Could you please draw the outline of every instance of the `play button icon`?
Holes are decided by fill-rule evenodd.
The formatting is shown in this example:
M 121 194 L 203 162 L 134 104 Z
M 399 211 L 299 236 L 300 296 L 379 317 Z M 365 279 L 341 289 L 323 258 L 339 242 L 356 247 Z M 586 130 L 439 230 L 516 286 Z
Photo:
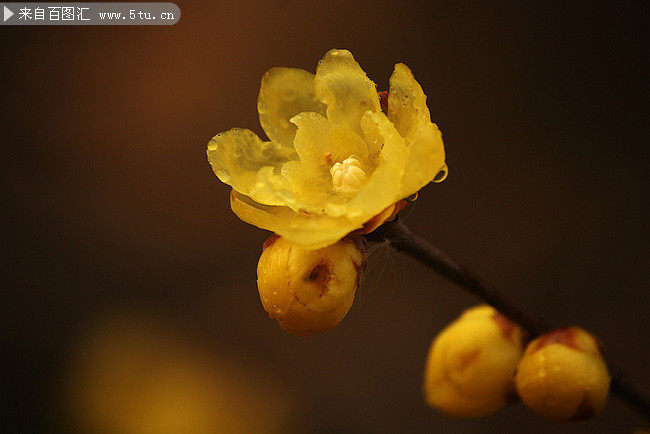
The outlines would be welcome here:
M 15 14 L 9 9 L 5 6 L 3 11 L 4 15 L 4 22 L 5 22 L 11 17 Z

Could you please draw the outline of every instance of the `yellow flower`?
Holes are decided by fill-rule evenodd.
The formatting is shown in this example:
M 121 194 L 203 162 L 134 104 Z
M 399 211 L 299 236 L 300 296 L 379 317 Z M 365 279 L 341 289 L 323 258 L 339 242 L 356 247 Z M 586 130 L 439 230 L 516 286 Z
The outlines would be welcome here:
M 413 194 L 432 180 L 443 180 L 446 174 L 444 147 L 439 129 L 431 120 L 424 93 L 407 66 L 398 63 L 390 79 L 390 88 L 387 100 L 387 115 L 382 111 L 376 85 L 368 78 L 349 51 L 332 49 L 319 62 L 315 75 L 301 69 L 287 68 L 273 68 L 263 76 L 258 101 L 259 122 L 271 141 L 265 142 L 250 130 L 235 128 L 216 135 L 208 144 L 208 160 L 219 179 L 233 187 L 231 198 L 232 210 L 244 221 L 273 232 L 306 249 L 317 249 L 333 244 L 380 214 L 387 218 L 394 212 L 396 203 Z

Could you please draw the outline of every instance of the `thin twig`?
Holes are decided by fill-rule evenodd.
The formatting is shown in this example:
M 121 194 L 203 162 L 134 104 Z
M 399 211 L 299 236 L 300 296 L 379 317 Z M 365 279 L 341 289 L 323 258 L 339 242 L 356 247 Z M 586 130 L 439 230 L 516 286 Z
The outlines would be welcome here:
M 542 319 L 532 315 L 491 285 L 481 279 L 467 268 L 457 262 L 444 252 L 433 245 L 425 239 L 415 234 L 398 219 L 386 223 L 366 237 L 372 241 L 389 241 L 392 247 L 399 251 L 407 254 L 461 287 L 470 294 L 488 303 L 502 314 L 521 326 L 528 334 L 531 339 L 552 329 L 551 325 Z M 640 385 L 629 379 L 621 369 L 613 367 L 610 361 L 609 366 L 612 377 L 611 392 L 623 400 L 633 409 L 650 420 L 650 393 Z

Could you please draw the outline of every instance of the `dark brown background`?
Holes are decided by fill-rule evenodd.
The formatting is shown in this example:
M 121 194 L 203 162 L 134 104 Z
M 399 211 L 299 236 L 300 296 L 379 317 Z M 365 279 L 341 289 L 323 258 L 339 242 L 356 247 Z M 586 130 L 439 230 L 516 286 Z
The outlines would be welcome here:
M 115 368 L 132 359 L 158 385 L 154 365 L 172 353 L 201 355 L 181 362 L 194 375 L 199 364 L 213 375 L 230 375 L 208 360 L 226 360 L 242 369 L 242 378 L 261 376 L 259 394 L 278 405 L 281 432 L 484 432 L 595 433 L 628 432 L 645 425 L 643 419 L 613 398 L 595 422 L 559 426 L 539 418 L 520 405 L 476 421 L 452 420 L 426 407 L 421 398 L 421 373 L 430 339 L 474 300 L 423 267 L 395 253 L 379 252 L 361 300 L 334 331 L 306 339 L 283 333 L 261 308 L 255 285 L 255 267 L 266 233 L 239 221 L 228 209 L 229 189 L 214 176 L 205 158 L 206 142 L 216 133 L 238 125 L 260 133 L 255 104 L 261 75 L 273 65 L 313 69 L 328 48 L 349 48 L 370 77 L 384 90 L 395 62 L 409 64 L 428 96 L 432 117 L 444 134 L 451 176 L 443 183 L 426 187 L 406 217 L 410 226 L 536 312 L 557 324 L 577 323 L 601 336 L 610 354 L 641 383 L 650 386 L 648 188 L 648 77 L 647 14 L 642 2 L 430 2 L 340 1 L 179 2 L 183 18 L 173 27 L 1 27 L 2 156 L 4 281 L 2 294 L 3 392 L 11 403 L 1 421 L 8 432 L 37 432 L 102 426 L 77 422 L 85 413 L 71 397 L 89 381 L 77 378 L 93 355 L 104 361 L 96 336 L 118 341 Z M 125 392 L 108 380 L 119 403 L 125 395 L 139 403 L 140 388 Z M 259 403 L 243 409 L 246 418 L 262 417 Z M 119 344 L 142 332 L 133 348 Z M 194 392 L 190 382 L 179 387 L 189 396 Z

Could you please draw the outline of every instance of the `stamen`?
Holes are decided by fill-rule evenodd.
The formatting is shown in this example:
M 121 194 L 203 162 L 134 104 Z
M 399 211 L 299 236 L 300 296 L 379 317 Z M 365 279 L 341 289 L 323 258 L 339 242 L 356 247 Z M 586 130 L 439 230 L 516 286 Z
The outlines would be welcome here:
M 365 172 L 364 172 L 358 159 L 352 156 L 350 156 L 341 163 L 335 163 L 330 170 L 334 191 L 347 194 L 356 192 L 367 179 Z

